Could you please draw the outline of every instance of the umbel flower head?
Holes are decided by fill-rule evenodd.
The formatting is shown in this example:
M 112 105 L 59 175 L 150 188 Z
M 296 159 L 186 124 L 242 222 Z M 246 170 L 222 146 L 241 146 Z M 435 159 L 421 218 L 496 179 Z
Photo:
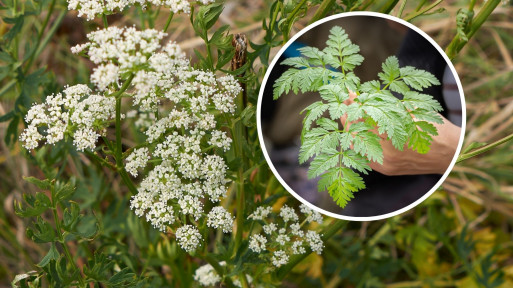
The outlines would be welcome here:
M 25 117 L 28 127 L 21 133 L 20 138 L 25 148 L 30 149 L 37 148 L 40 140 L 46 140 L 46 144 L 54 144 L 63 139 L 67 136 L 71 138 L 78 151 L 82 151 L 86 149 L 93 149 L 98 138 L 106 133 L 106 128 L 111 120 L 115 118 L 115 99 L 111 97 L 107 97 L 103 95 L 92 94 L 92 90 L 86 85 L 81 84 L 73 86 L 67 87 L 63 92 L 47 96 L 45 103 L 33 105 Z M 45 130 L 43 134 L 40 131 Z
M 313 230 L 305 229 L 305 225 L 313 222 L 322 223 L 323 219 L 320 213 L 314 211 L 303 204 L 299 207 L 304 219 L 299 223 L 300 217 L 293 208 L 286 205 L 282 207 L 277 215 L 272 210 L 270 206 L 260 206 L 248 217 L 261 224 L 262 228 L 261 233 L 253 234 L 249 239 L 249 249 L 254 252 L 262 254 L 261 257 L 267 259 L 273 266 L 278 267 L 287 264 L 291 255 L 306 253 L 308 249 L 321 255 L 324 245 L 320 235 Z M 271 253 L 263 253 L 267 251 Z

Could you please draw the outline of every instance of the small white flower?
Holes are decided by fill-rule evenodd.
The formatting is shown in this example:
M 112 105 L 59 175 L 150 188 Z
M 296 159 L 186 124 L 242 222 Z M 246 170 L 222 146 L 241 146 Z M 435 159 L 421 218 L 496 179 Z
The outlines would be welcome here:
M 93 84 L 95 84 L 99 91 L 104 91 L 110 85 L 114 83 L 119 83 L 119 67 L 111 63 L 107 64 L 101 65 L 94 69 L 90 79 Z
M 300 206 L 300 210 L 306 217 L 307 215 L 306 221 L 310 223 L 312 222 L 316 222 L 320 224 L 324 223 L 323 222 L 323 219 L 321 214 L 311 209 L 306 205 L 305 204 L 301 204 Z
M 257 253 L 259 253 L 265 250 L 266 250 L 266 246 L 267 240 L 263 235 L 257 234 L 256 235 L 252 235 L 249 240 L 249 249 Z
M 221 206 L 216 206 L 208 213 L 207 220 L 207 226 L 213 228 L 218 229 L 222 229 L 223 233 L 228 233 L 232 231 L 233 227 L 233 216 Z
M 141 147 L 143 148 L 134 149 L 132 153 L 126 158 L 126 162 L 125 167 L 126 171 L 130 173 L 132 176 L 137 177 L 138 173 L 138 169 L 143 169 L 145 168 L 147 163 L 150 158 L 149 155 L 149 151 L 147 147 Z
M 268 206 L 260 206 L 247 218 L 250 218 L 254 220 L 262 220 L 268 216 L 272 211 L 272 208 Z
M 303 241 L 301 240 L 297 241 L 294 241 L 292 245 L 292 253 L 296 255 L 298 254 L 302 254 L 306 253 L 306 249 L 303 246 Z
M 264 231 L 264 233 L 270 235 L 274 232 L 277 231 L 277 225 L 274 223 L 271 223 L 267 224 L 262 227 Z
M 199 282 L 201 286 L 213 286 L 220 282 L 221 278 L 210 264 L 206 264 L 196 269 L 194 276 L 194 280 Z
M 287 264 L 289 260 L 289 256 L 282 250 L 278 250 L 274 252 L 274 254 L 271 259 L 273 265 L 277 267 L 281 267 L 283 265 Z
M 176 238 L 178 243 L 185 251 L 189 253 L 195 251 L 197 247 L 201 245 L 200 242 L 203 239 L 199 231 L 195 226 L 187 224 L 181 227 L 176 230 Z
M 283 219 L 284 222 L 293 221 L 293 222 L 298 221 L 299 217 L 298 216 L 295 212 L 294 209 L 286 205 L 285 205 L 281 208 L 280 213 L 280 215 Z
M 202 217 L 203 209 L 203 205 L 199 200 L 197 197 L 194 197 L 190 195 L 185 195 L 184 197 L 177 201 L 181 209 L 181 212 L 186 215 L 191 215 L 196 221 L 200 218 Z
M 311 249 L 318 254 L 321 254 L 323 250 L 324 246 L 321 237 L 317 232 L 311 230 L 306 233 L 306 240 L 310 246 Z

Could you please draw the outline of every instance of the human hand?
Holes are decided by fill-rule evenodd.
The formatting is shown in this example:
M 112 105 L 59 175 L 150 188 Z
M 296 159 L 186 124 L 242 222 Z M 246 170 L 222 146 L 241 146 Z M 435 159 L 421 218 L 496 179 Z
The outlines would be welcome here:
M 440 115 L 443 120 L 444 124 L 431 123 L 438 129 L 438 135 L 433 138 L 429 152 L 425 154 L 421 154 L 405 146 L 403 151 L 397 150 L 387 138 L 386 134 L 379 135 L 377 129 L 373 131 L 381 137 L 380 143 L 383 150 L 383 163 L 372 162 L 369 164 L 372 169 L 388 176 L 405 175 L 432 174 L 443 174 L 449 166 L 452 160 L 457 148 L 461 131 L 461 128 L 451 123 L 447 119 Z M 349 99 L 345 101 L 346 106 L 352 103 L 357 96 L 354 92 L 349 92 Z M 352 125 L 347 120 L 347 115 L 343 115 L 340 119 L 343 125 Z

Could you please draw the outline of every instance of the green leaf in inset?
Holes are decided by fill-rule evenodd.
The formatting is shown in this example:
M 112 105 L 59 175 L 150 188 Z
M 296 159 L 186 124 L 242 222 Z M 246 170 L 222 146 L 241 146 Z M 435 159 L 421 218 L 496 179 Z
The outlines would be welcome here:
M 417 120 L 423 120 L 439 124 L 443 124 L 444 122 L 442 117 L 437 112 L 424 110 L 425 109 L 417 109 L 410 112 Z
M 316 123 L 322 128 L 327 130 L 329 131 L 333 131 L 338 130 L 339 126 L 339 123 L 335 121 L 325 118 L 320 118 Z
M 382 164 L 383 160 L 383 151 L 380 142 L 381 138 L 373 132 L 367 131 L 362 131 L 354 136 L 353 143 L 353 148 L 355 152 L 366 156 L 370 160 Z
M 347 91 L 341 86 L 340 85 L 328 84 L 329 85 L 324 85 L 319 88 L 319 91 L 321 98 L 329 102 L 335 102 L 340 103 L 348 99 L 349 95 Z
M 331 168 L 336 166 L 339 162 L 340 152 L 334 149 L 327 151 L 322 151 L 325 153 L 317 155 L 314 159 L 310 164 L 307 175 L 309 179 L 315 178 L 323 173 L 327 170 Z
M 378 77 L 386 84 L 388 84 L 392 82 L 397 78 L 400 76 L 400 71 L 398 58 L 394 56 L 389 56 L 382 65 L 382 68 L 383 72 L 378 73 Z
M 414 110 L 419 108 L 424 109 L 430 111 L 435 111 L 439 112 L 444 110 L 443 109 L 439 102 L 435 100 L 432 96 L 414 91 L 409 92 L 405 93 L 402 102 L 406 109 L 410 110 Z
M 343 152 L 342 165 L 343 163 L 346 167 L 354 169 L 362 173 L 367 174 L 371 169 L 369 165 L 369 160 L 367 159 L 363 156 L 357 153 L 353 150 L 348 150 Z
M 417 69 L 411 66 L 408 66 L 400 68 L 400 72 L 402 80 L 408 85 L 414 89 L 421 91 L 425 88 L 427 88 L 433 85 L 440 85 L 439 80 L 432 74 L 426 71 Z
M 328 105 L 325 104 L 321 101 L 317 101 L 310 105 L 302 111 L 307 111 L 306 116 L 303 121 L 304 129 L 309 130 L 311 126 L 312 123 L 322 116 L 323 113 L 328 109 Z
M 412 150 L 416 150 L 418 153 L 422 154 L 426 154 L 430 149 L 430 144 L 432 140 L 432 138 L 427 132 L 418 130 L 414 130 L 411 136 L 410 137 L 408 145 Z

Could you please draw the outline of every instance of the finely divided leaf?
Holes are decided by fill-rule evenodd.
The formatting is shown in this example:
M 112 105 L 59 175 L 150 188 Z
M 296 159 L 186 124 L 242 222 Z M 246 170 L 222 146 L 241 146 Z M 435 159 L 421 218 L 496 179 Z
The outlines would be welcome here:
M 319 118 L 320 118 L 323 113 L 328 109 L 328 105 L 323 103 L 322 101 L 317 101 L 310 105 L 302 111 L 307 111 L 306 117 L 305 117 L 303 121 L 304 129 L 309 130 L 311 126 L 311 124 Z
M 355 152 L 365 156 L 371 161 L 377 162 L 382 164 L 383 160 L 383 151 L 380 142 L 380 137 L 374 133 L 369 131 L 362 131 L 354 136 L 353 143 L 353 148 Z
M 331 168 L 336 166 L 339 162 L 340 153 L 334 149 L 332 150 L 326 151 L 327 153 L 317 155 L 314 159 L 310 164 L 307 175 L 309 179 L 315 178 L 323 173 L 327 170 Z
M 338 143 L 338 138 L 337 133 L 330 132 L 322 128 L 314 128 L 311 130 L 306 132 L 300 149 L 299 157 L 299 161 L 301 164 L 305 162 L 310 158 L 315 155 L 320 154 L 323 148 L 333 148 L 337 147 Z
M 404 94 L 404 98 L 403 98 L 402 102 L 406 109 L 410 110 L 414 110 L 420 108 L 427 110 L 441 112 L 443 109 L 439 103 L 439 102 L 434 99 L 431 95 L 423 94 L 415 91 L 411 91 Z
M 410 138 L 408 145 L 412 150 L 416 150 L 419 154 L 424 154 L 428 153 L 430 149 L 430 145 L 432 141 L 432 138 L 427 132 L 418 130 L 414 130 Z
M 400 73 L 403 81 L 408 85 L 414 89 L 420 91 L 433 85 L 440 85 L 440 83 L 436 77 L 432 74 L 428 72 L 423 70 L 419 70 L 411 66 L 408 66 L 400 68 Z
M 369 166 L 369 161 L 368 159 L 352 150 L 348 150 L 343 152 L 343 155 L 342 162 L 345 166 L 356 170 L 362 173 L 367 174 L 369 173 L 366 171 L 371 171 L 371 168 Z
M 284 65 L 286 65 L 294 67 L 299 69 L 304 68 L 310 67 L 309 63 L 307 59 L 302 57 L 291 57 L 286 59 L 279 64 Z
M 344 101 L 348 99 L 349 95 L 347 91 L 341 86 L 339 85 L 329 84 L 323 86 L 319 88 L 319 91 L 321 98 L 329 102 L 337 102 L 339 103 Z
M 276 101 L 283 93 L 289 93 L 291 89 L 296 95 L 300 91 L 302 92 L 317 91 L 318 88 L 322 86 L 325 81 L 327 81 L 328 74 L 327 70 L 321 67 L 310 67 L 301 69 L 291 68 L 284 72 L 275 82 L 273 86 L 273 97 Z
M 350 200 L 354 198 L 354 194 L 353 193 L 365 188 L 365 185 L 362 178 L 358 174 L 352 170 L 348 168 L 342 167 L 336 167 L 331 169 L 326 173 L 322 175 L 318 183 L 318 190 L 323 191 L 327 190 L 334 200 L 340 207 L 344 208 Z
M 372 93 L 380 92 L 381 90 L 381 84 L 380 82 L 376 80 L 371 80 L 373 81 L 368 81 L 362 84 L 360 88 L 361 92 Z
M 417 109 L 410 112 L 417 120 L 423 120 L 439 124 L 443 124 L 444 123 L 442 117 L 437 113 L 433 111 L 428 111 L 424 109 Z
M 394 56 L 389 56 L 382 65 L 382 68 L 383 72 L 378 73 L 379 78 L 386 84 L 388 84 L 392 82 L 397 78 L 400 76 L 400 72 L 399 63 L 398 59 Z
M 316 122 L 318 126 L 329 131 L 333 131 L 338 130 L 339 126 L 339 123 L 330 119 L 325 118 L 321 118 Z

